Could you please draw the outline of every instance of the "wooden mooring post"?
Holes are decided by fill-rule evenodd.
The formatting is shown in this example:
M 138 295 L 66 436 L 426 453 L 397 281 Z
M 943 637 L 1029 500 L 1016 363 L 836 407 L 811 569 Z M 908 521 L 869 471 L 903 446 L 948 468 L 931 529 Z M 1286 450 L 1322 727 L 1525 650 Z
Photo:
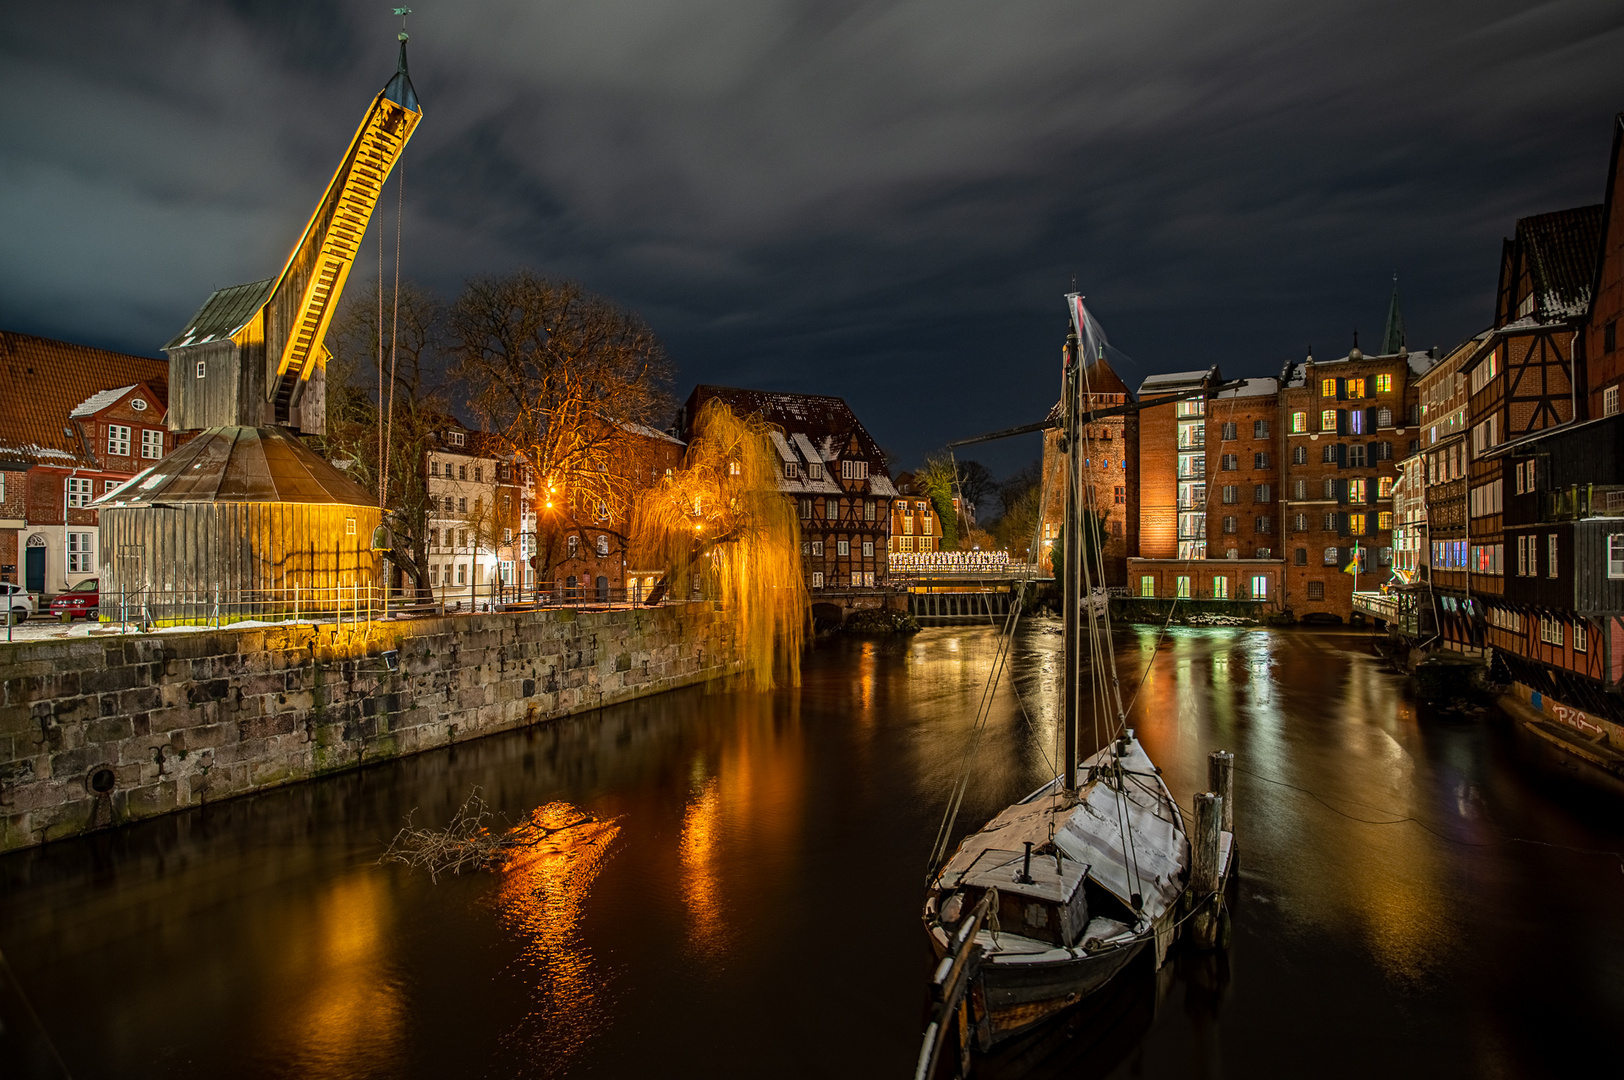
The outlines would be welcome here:
M 1222 831 L 1234 834 L 1234 807 L 1233 788 L 1234 756 L 1232 752 L 1218 750 L 1209 753 L 1209 789 L 1222 799 L 1222 812 L 1221 827 Z
M 1191 917 L 1191 933 L 1194 946 L 1205 950 L 1214 947 L 1217 941 L 1220 915 L 1219 892 L 1222 872 L 1220 838 L 1224 799 L 1216 793 L 1207 792 L 1195 795 L 1195 830 L 1191 837 L 1192 851 L 1192 865 L 1189 886 L 1194 913 Z

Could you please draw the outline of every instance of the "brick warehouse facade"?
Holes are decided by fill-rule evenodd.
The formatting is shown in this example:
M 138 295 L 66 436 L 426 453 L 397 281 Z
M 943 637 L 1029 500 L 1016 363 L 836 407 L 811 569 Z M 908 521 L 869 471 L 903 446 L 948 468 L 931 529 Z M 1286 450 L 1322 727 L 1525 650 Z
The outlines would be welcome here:
M 1102 585 L 1122 588 L 1127 582 L 1127 559 L 1137 547 L 1139 519 L 1138 414 L 1101 417 L 1082 426 L 1085 445 L 1083 475 L 1085 505 L 1104 516 L 1104 535 L 1101 547 Z M 1059 534 L 1063 517 L 1064 459 L 1060 452 L 1060 431 L 1052 430 L 1045 432 L 1043 456 L 1043 490 L 1052 493 L 1043 509 L 1041 566 L 1052 573 L 1050 551 Z M 1133 395 L 1103 357 L 1088 368 L 1083 409 L 1108 409 L 1132 403 Z M 1058 404 L 1051 418 L 1058 419 Z

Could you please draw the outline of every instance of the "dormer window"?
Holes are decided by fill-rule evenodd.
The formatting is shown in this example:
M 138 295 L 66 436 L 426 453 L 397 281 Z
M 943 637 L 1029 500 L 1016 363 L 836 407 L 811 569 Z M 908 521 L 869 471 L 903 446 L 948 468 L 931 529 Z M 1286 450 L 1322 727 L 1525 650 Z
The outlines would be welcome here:
M 808 466 L 808 473 L 810 479 L 817 480 L 822 479 L 824 474 L 823 465 L 819 462 L 811 462 Z
M 841 460 L 841 475 L 843 479 L 864 480 L 868 475 L 868 464 L 865 460 Z
M 447 433 L 447 441 L 449 445 L 460 447 L 465 446 L 465 433 L 458 431 L 451 431 Z
M 784 474 L 786 478 L 794 479 L 799 477 L 799 467 L 798 463 L 793 461 L 784 463 Z

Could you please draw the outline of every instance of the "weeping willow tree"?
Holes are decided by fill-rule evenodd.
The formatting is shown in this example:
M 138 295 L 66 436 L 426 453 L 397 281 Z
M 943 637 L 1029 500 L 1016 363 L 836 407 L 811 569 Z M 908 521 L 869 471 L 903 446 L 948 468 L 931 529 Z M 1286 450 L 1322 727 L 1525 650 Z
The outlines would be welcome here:
M 665 567 L 667 582 L 676 583 L 678 596 L 694 581 L 718 600 L 733 622 L 743 657 L 743 674 L 753 688 L 771 689 L 777 677 L 791 685 L 799 685 L 801 653 L 810 612 L 800 553 L 800 525 L 794 502 L 779 491 L 777 482 L 781 464 L 770 437 L 769 425 L 757 416 L 741 418 L 724 402 L 712 400 L 700 410 L 683 464 L 639 501 L 634 521 L 634 549 L 645 564 Z

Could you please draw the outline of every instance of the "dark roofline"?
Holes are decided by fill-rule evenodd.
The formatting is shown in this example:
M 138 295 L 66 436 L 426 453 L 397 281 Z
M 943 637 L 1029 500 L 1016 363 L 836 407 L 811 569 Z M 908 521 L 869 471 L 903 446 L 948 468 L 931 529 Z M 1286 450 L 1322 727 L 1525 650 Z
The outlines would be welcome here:
M 1619 210 L 1614 200 L 1621 157 L 1624 157 L 1624 110 L 1615 115 L 1613 122 L 1613 141 L 1604 196 L 1598 250 L 1592 277 L 1590 309 L 1586 313 L 1584 321 L 1588 322 L 1594 307 L 1595 299 L 1600 293 L 1602 276 L 1607 254 L 1607 238 L 1612 215 Z

